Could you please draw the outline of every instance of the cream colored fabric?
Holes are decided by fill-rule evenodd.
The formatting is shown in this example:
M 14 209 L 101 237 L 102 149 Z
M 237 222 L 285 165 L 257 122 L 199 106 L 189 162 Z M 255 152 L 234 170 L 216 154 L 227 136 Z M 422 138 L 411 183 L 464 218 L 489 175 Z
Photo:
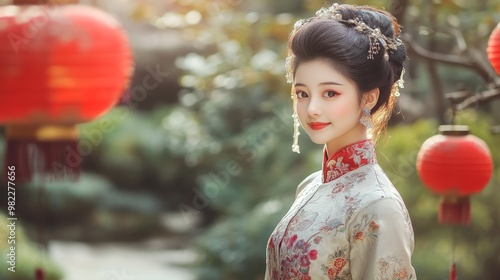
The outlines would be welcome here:
M 328 182 L 323 183 L 323 172 L 319 171 L 311 175 L 299 185 L 297 198 L 288 212 L 279 223 L 271 235 L 267 248 L 267 256 L 266 279 L 299 279 L 303 280 L 336 279 L 416 279 L 416 275 L 411 263 L 414 241 L 413 230 L 408 212 L 401 197 L 380 167 L 376 162 L 371 161 Z M 347 158 L 342 162 L 349 164 Z

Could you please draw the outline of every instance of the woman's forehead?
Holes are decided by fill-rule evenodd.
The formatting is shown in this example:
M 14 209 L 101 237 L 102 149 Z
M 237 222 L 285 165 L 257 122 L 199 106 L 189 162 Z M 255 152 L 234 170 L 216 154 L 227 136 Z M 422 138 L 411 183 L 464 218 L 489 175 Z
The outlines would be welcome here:
M 344 74 L 339 71 L 329 62 L 319 59 L 309 61 L 300 63 L 295 71 L 294 84 L 299 85 L 314 85 L 330 83 L 328 84 L 346 85 L 354 85 Z

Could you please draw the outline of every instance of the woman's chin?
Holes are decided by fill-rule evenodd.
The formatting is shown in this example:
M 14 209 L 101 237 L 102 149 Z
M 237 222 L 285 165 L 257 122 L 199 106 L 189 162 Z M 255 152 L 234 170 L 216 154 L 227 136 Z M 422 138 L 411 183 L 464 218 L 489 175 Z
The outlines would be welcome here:
M 324 144 L 327 142 L 323 139 L 318 138 L 316 137 L 310 137 L 311 141 L 316 144 Z

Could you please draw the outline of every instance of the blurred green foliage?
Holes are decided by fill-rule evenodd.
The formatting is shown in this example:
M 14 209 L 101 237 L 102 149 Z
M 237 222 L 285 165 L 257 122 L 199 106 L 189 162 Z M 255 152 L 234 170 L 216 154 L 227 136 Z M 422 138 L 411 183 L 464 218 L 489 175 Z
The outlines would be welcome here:
M 46 280 L 57 280 L 62 279 L 63 274 L 60 268 L 53 262 L 31 241 L 27 237 L 23 225 L 20 220 L 17 219 L 15 229 L 15 243 L 9 244 L 7 241 L 9 236 L 12 236 L 10 228 L 5 225 L 0 228 L 0 249 L 1 261 L 3 265 L 2 269 L 0 271 L 0 279 L 11 280 L 18 280 L 35 279 L 35 270 L 40 267 L 43 267 Z M 12 266 L 7 262 L 11 259 L 7 254 L 12 254 L 10 247 L 15 246 L 15 273 L 7 269 Z M 7 221 L 7 216 L 0 212 L 0 219 L 3 221 Z
M 88 173 L 83 173 L 77 182 L 51 182 L 43 183 L 31 182 L 18 187 L 16 191 L 16 199 L 22 203 L 15 214 L 25 222 L 28 229 L 28 236 L 34 240 L 40 234 L 50 239 L 63 240 L 74 240 L 92 242 L 112 240 L 117 241 L 125 241 L 145 238 L 161 230 L 158 221 L 162 208 L 162 202 L 155 198 L 153 194 L 125 191 L 115 188 L 110 181 L 100 175 Z

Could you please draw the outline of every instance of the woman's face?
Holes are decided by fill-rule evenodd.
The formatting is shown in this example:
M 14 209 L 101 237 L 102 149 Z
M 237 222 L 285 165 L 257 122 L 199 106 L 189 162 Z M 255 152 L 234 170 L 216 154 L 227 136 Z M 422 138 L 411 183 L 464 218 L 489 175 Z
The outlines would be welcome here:
M 358 92 L 356 85 L 335 69 L 327 62 L 318 59 L 299 64 L 296 70 L 294 80 L 294 85 L 297 102 L 297 111 L 301 125 L 310 137 L 312 141 L 318 144 L 326 144 L 329 155 L 331 155 L 339 149 L 345 146 L 367 138 L 366 130 L 359 120 L 361 116 L 364 102 L 360 103 Z

